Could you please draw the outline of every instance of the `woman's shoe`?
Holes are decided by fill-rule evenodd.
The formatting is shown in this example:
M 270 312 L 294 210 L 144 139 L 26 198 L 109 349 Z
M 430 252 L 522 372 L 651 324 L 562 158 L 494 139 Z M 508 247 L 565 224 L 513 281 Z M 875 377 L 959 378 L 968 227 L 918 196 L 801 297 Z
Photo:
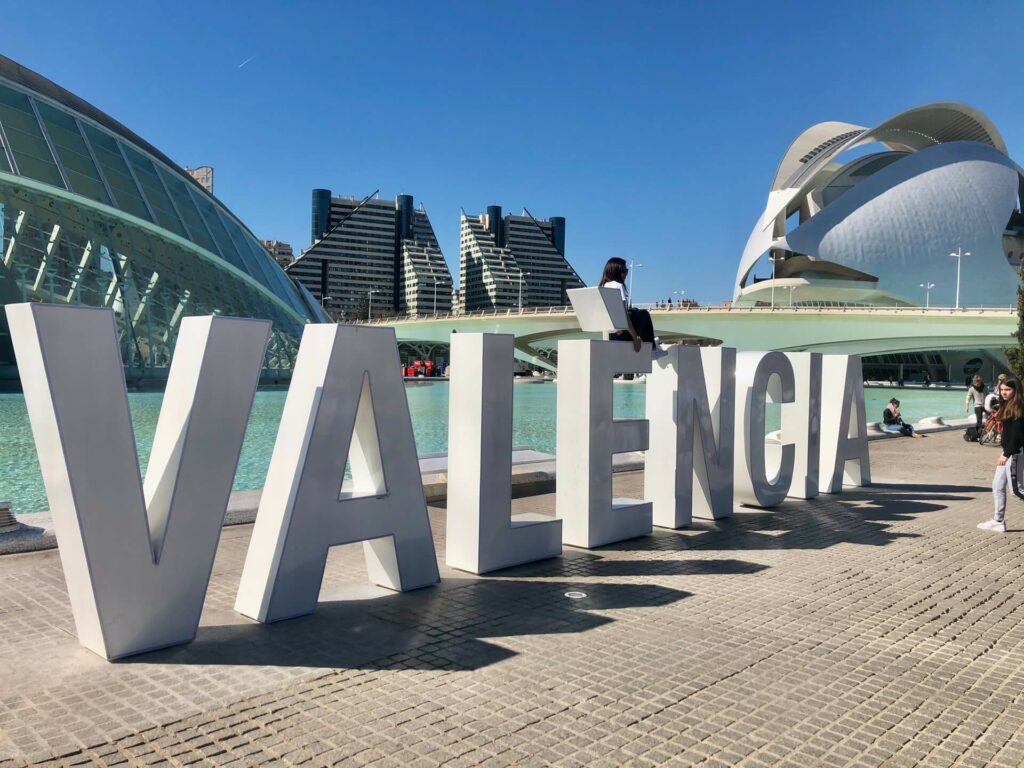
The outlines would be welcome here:
M 978 529 L 996 532 L 1006 532 L 1005 522 L 992 519 L 976 525 Z

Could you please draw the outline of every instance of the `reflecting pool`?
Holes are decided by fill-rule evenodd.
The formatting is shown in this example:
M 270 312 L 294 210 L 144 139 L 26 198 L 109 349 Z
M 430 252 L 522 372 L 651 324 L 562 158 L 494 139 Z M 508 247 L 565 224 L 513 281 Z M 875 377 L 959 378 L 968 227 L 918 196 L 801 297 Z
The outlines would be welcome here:
M 2 394 L 0 403 L 0 501 L 12 501 L 14 512 L 21 514 L 48 509 L 23 397 L 19 394 Z M 256 396 L 234 484 L 236 490 L 256 489 L 262 487 L 284 405 L 286 390 L 261 390 Z M 518 380 L 514 390 L 513 443 L 549 453 L 555 453 L 556 383 Z M 447 451 L 448 382 L 440 381 L 407 384 L 406 388 L 417 448 L 420 454 Z M 900 399 L 904 419 L 914 421 L 929 416 L 963 417 L 964 391 L 960 390 L 868 389 L 865 395 L 868 421 L 880 420 L 886 402 L 894 395 Z M 158 392 L 129 393 L 135 433 L 143 472 L 147 463 L 163 394 Z M 645 389 L 640 383 L 622 382 L 615 385 L 615 418 L 643 418 L 645 405 Z M 769 429 L 778 428 L 778 410 L 769 409 Z

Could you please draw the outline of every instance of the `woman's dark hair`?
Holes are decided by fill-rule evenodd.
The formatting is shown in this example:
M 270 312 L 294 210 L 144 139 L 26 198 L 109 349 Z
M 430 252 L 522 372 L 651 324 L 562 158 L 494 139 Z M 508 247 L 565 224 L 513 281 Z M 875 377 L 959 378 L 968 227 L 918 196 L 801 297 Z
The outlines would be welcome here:
M 612 257 L 605 263 L 603 274 L 601 279 L 599 285 L 603 286 L 607 283 L 612 281 L 622 283 L 625 281 L 628 271 L 627 265 L 624 259 L 617 257 Z
M 1024 417 L 1024 402 L 1022 402 L 1021 384 L 1019 380 L 1013 377 L 1009 377 L 1000 383 L 1001 386 L 1005 386 L 1011 389 L 1013 395 L 1004 401 L 999 410 L 1000 418 L 1004 420 L 1009 419 L 1018 419 Z
M 984 384 L 983 380 L 980 375 L 974 375 L 972 379 L 972 386 L 978 391 L 982 391 L 984 388 Z
M 900 402 L 899 400 L 895 398 L 891 398 L 889 402 L 889 404 L 893 404 L 894 405 L 899 406 Z

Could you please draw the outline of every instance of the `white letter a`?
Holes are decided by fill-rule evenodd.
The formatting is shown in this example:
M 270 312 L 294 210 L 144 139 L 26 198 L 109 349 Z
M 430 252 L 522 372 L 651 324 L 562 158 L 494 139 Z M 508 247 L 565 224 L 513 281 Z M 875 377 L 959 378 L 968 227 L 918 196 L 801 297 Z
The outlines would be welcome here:
M 237 612 L 266 623 L 314 612 L 330 547 L 363 540 L 370 581 L 392 589 L 408 590 L 436 583 L 439 575 L 393 329 L 321 324 L 305 327 L 235 605 Z M 354 483 L 342 483 L 347 454 Z

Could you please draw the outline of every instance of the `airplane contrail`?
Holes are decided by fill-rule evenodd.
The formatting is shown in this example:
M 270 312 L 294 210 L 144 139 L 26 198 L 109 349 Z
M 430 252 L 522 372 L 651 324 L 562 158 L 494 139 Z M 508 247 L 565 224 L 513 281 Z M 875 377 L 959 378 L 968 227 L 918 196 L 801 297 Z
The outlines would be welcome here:
M 240 64 L 238 66 L 239 69 L 245 66 L 253 60 L 256 56 L 254 55 L 248 58 Z

